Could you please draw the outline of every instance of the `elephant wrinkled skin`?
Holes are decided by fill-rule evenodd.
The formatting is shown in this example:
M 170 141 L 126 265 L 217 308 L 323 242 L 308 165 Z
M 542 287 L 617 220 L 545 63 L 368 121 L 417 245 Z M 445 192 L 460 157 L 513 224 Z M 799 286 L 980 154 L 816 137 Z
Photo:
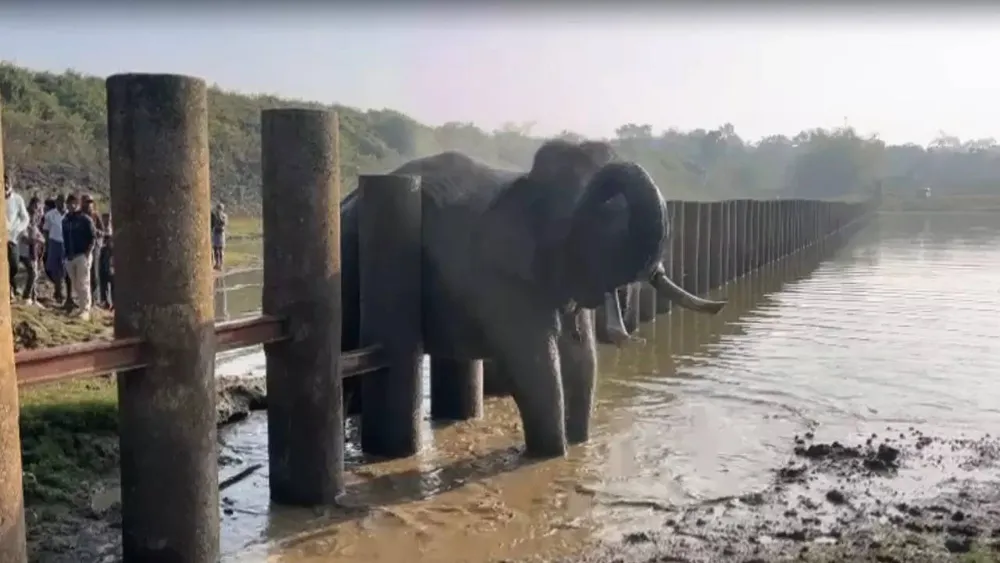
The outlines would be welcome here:
M 449 152 L 410 161 L 391 173 L 421 176 L 423 215 L 423 335 L 426 354 L 455 359 L 497 359 L 520 412 L 527 455 L 544 457 L 564 455 L 568 444 L 588 440 L 596 372 L 594 310 L 617 288 L 638 280 L 653 280 L 662 269 L 660 258 L 668 238 L 667 214 L 661 193 L 644 169 L 635 163 L 617 161 L 606 143 L 553 140 L 539 147 L 529 173 L 494 169 L 460 153 Z M 359 347 L 358 198 L 352 193 L 341 204 L 344 328 L 343 350 Z M 685 293 L 681 297 L 697 307 L 699 299 Z

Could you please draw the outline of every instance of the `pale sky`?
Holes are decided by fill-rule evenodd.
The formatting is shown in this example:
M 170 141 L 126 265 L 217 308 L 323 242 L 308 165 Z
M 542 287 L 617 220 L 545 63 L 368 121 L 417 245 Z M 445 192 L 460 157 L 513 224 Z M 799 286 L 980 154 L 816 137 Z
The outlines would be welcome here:
M 658 9 L 639 3 L 610 3 L 617 15 L 590 3 L 580 8 L 571 3 L 547 5 L 544 12 L 500 7 L 458 10 L 454 5 L 428 4 L 407 11 L 392 3 L 365 13 L 361 8 L 324 9 L 306 4 L 284 3 L 280 14 L 258 5 L 220 4 L 198 10 L 181 2 L 171 14 L 168 2 L 159 12 L 140 11 L 125 4 L 82 4 L 79 12 L 62 3 L 49 10 L 0 6 L 0 58 L 35 69 L 61 71 L 68 68 L 102 76 L 122 71 L 183 73 L 199 76 L 224 88 L 249 93 L 265 93 L 357 107 L 396 109 L 428 124 L 467 120 L 489 130 L 508 122 L 537 122 L 534 133 L 545 135 L 568 129 L 590 136 L 609 136 L 623 122 L 651 123 L 656 131 L 671 128 L 712 128 L 729 121 L 745 139 L 850 123 L 864 133 L 878 132 L 885 141 L 927 143 L 941 130 L 965 138 L 1000 137 L 1000 11 L 982 7 L 950 5 L 948 15 L 923 6 L 920 13 L 850 6 L 835 13 L 819 7 L 793 14 L 778 5 L 751 3 L 753 16 L 724 3 L 702 14 L 676 7 Z

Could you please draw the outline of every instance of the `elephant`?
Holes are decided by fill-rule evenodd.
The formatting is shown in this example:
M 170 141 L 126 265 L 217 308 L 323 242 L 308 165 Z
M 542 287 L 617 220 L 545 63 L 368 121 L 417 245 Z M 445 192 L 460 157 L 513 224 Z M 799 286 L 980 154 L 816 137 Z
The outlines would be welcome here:
M 389 174 L 421 176 L 422 207 L 422 299 L 424 352 L 433 356 L 466 360 L 490 358 L 497 360 L 520 413 L 527 457 L 563 457 L 569 445 L 588 441 L 596 375 L 596 342 L 594 332 L 594 310 L 609 299 L 618 301 L 617 288 L 644 279 L 655 285 L 659 294 L 689 309 L 715 314 L 726 302 L 705 300 L 686 292 L 667 277 L 660 259 L 670 231 L 664 201 L 656 184 L 639 164 L 618 159 L 608 143 L 588 141 L 579 144 L 559 139 L 545 142 L 537 149 L 529 172 L 495 169 L 459 152 L 450 151 L 409 161 Z M 360 198 L 351 193 L 341 204 L 343 350 L 359 347 L 359 312 L 358 211 Z M 345 379 L 345 395 L 359 382 Z

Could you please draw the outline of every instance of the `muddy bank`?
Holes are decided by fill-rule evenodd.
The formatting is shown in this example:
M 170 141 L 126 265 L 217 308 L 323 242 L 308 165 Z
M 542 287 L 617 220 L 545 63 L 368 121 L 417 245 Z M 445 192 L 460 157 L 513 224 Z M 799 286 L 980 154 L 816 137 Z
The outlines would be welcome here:
M 120 559 L 120 492 L 118 476 L 118 447 L 116 434 L 106 420 L 90 432 L 84 427 L 65 428 L 57 424 L 44 425 L 37 430 L 49 432 L 44 445 L 26 451 L 26 461 L 32 461 L 36 472 L 29 471 L 26 462 L 25 487 L 30 561 L 41 563 L 83 563 L 116 561 Z M 233 377 L 217 379 L 217 421 L 220 426 L 239 421 L 247 417 L 251 411 L 267 407 L 264 377 Z M 244 468 L 240 460 L 220 459 L 220 467 L 225 477 Z M 44 459 L 30 459 L 44 454 L 48 445 L 59 450 Z M 69 463 L 77 470 L 70 472 Z M 85 461 L 71 458 L 86 457 Z
M 712 499 L 685 506 L 649 506 L 664 516 L 661 528 L 629 531 L 614 542 L 605 543 L 587 555 L 565 559 L 561 563 L 615 562 L 620 563 L 682 562 L 861 561 L 881 562 L 1000 561 L 1000 440 L 988 435 L 977 438 L 939 438 L 911 427 L 903 428 L 888 427 L 884 431 L 848 441 L 819 442 L 813 432 L 790 439 L 788 463 L 775 469 L 771 483 L 765 489 L 734 497 Z

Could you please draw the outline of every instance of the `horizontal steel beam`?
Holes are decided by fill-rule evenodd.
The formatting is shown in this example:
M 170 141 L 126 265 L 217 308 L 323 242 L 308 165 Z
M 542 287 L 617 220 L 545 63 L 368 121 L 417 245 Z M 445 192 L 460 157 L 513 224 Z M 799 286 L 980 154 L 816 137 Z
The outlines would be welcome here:
M 143 341 L 137 338 L 126 338 L 107 341 L 96 341 L 20 352 L 15 355 L 18 385 L 23 387 L 94 376 L 144 367 Z M 280 342 L 287 337 L 283 319 L 266 316 L 252 318 L 216 324 L 217 352 L 221 352 L 258 345 Z M 375 371 L 385 366 L 381 348 L 377 345 L 341 353 L 341 377 L 352 377 Z

